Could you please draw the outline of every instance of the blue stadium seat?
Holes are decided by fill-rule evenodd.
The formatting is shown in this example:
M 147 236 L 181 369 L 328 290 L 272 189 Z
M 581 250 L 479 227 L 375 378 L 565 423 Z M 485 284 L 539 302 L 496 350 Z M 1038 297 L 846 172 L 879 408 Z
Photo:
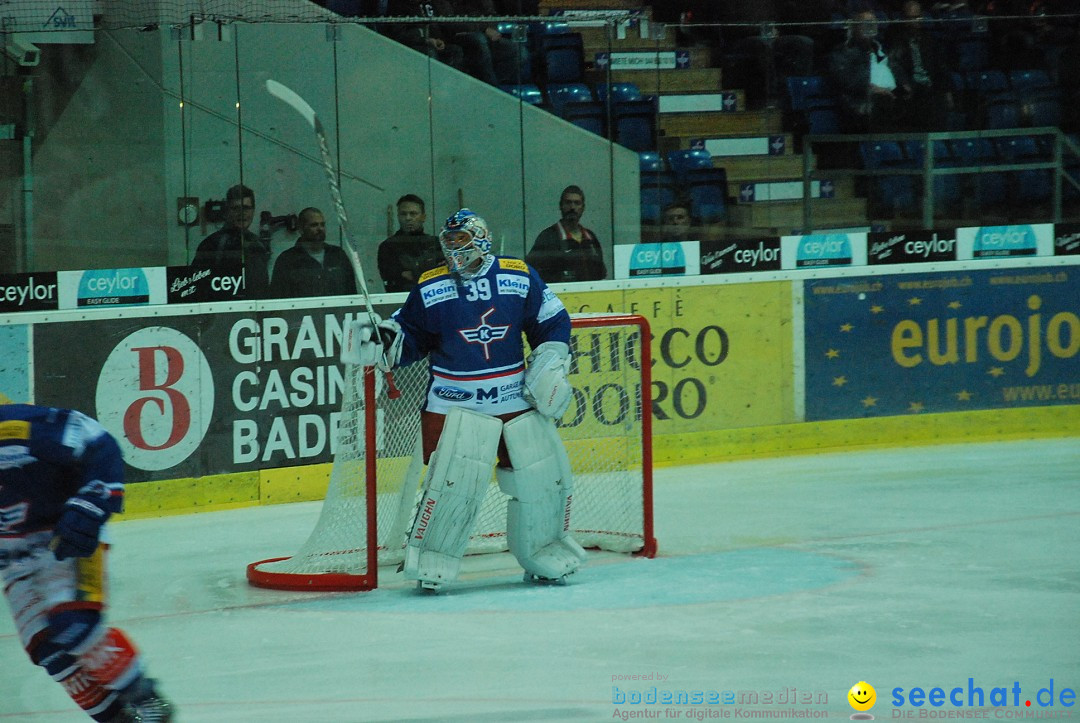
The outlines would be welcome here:
M 714 165 L 711 154 L 705 149 L 680 149 L 667 152 L 668 165 L 674 174 L 677 183 L 683 186 L 688 186 L 691 180 L 691 175 L 702 169 L 713 169 Z
M 567 83 L 561 84 L 549 85 L 547 89 L 549 103 L 553 112 L 560 117 L 576 125 L 599 135 L 604 135 L 606 112 L 604 106 L 593 98 L 592 93 L 588 86 L 582 83 Z
M 1029 69 L 1027 70 L 1011 70 L 1008 74 L 1009 84 L 1012 89 L 1018 91 L 1024 91 L 1039 90 L 1049 88 L 1053 88 L 1054 84 L 1045 70 L 1039 69 Z
M 1061 126 L 1063 121 L 1063 107 L 1060 90 L 1053 88 L 1043 88 L 1024 92 L 1019 99 L 1028 121 L 1028 125 L 1036 127 Z
M 830 95 L 825 78 L 821 76 L 791 76 L 786 79 L 788 110 L 795 112 L 803 111 L 809 109 L 815 100 L 823 96 Z
M 988 66 L 990 59 L 990 48 L 989 41 L 985 36 L 974 34 L 959 39 L 950 41 L 953 54 L 951 65 L 953 69 L 960 71 L 980 70 Z
M 661 170 L 654 172 L 642 171 L 640 178 L 640 186 L 641 222 L 651 224 L 659 224 L 662 219 L 662 210 L 676 199 L 676 186 L 673 175 L 668 171 Z
M 690 173 L 686 187 L 686 192 L 691 204 L 691 217 L 696 224 L 710 224 L 722 221 L 727 218 L 727 182 L 725 169 L 710 167 L 695 169 Z
M 626 100 L 618 102 L 612 110 L 610 138 L 618 144 L 635 151 L 651 150 L 656 148 L 657 107 L 656 97 L 649 96 L 636 100 Z
M 962 202 L 964 194 L 964 174 L 950 174 L 946 175 L 934 175 L 933 182 L 934 205 L 937 212 L 950 212 L 958 210 Z M 936 168 L 949 168 L 961 166 L 961 161 L 955 154 L 949 143 L 943 140 L 933 141 L 933 160 Z M 905 154 L 916 168 L 923 166 L 925 155 L 925 144 L 919 141 L 907 141 L 905 145 Z M 917 187 L 921 189 L 921 178 L 917 183 Z
M 530 83 L 525 84 L 499 86 L 502 90 L 513 95 L 526 103 L 537 106 L 542 105 L 544 101 L 542 92 L 537 85 Z
M 1031 170 L 1012 171 L 1006 174 L 1011 184 L 1011 197 L 1016 204 L 1048 202 L 1052 192 L 1052 170 L 1033 169 Z M 996 145 L 1002 161 L 1012 163 L 1044 162 L 1050 160 L 1045 151 L 1040 148 L 1034 137 L 1028 136 L 1015 136 L 997 139 Z
M 547 97 L 549 105 L 555 114 L 563 118 L 565 106 L 572 103 L 583 103 L 595 101 L 588 86 L 583 83 L 559 83 L 547 85 Z
M 975 198 L 980 209 L 987 209 L 999 207 L 1006 202 L 1008 195 L 1008 186 L 1005 174 L 999 172 L 986 171 L 976 174 L 966 174 L 966 186 L 971 188 L 972 197 Z M 952 145 L 955 156 L 960 165 L 975 167 L 999 163 L 1000 159 L 992 141 L 986 137 L 953 141 Z
M 595 94 L 597 99 L 601 102 L 605 102 L 609 99 L 613 102 L 618 102 L 628 100 L 639 100 L 643 97 L 640 89 L 637 84 L 629 82 L 606 84 L 608 83 L 600 83 L 595 86 Z
M 545 78 L 548 83 L 561 83 L 580 82 L 584 75 L 584 49 L 582 36 L 579 32 L 546 34 L 541 37 L 540 44 L 540 54 L 545 70 Z
M 983 126 L 987 129 L 1008 129 L 1022 127 L 1023 109 L 1018 97 L 1010 93 L 1003 93 L 986 98 L 983 104 Z
M 871 177 L 869 184 L 871 205 L 874 212 L 889 214 L 895 214 L 899 212 L 914 213 L 920 207 L 916 193 L 916 175 L 897 175 L 891 176 Z M 863 141 L 859 148 L 864 168 L 868 170 L 911 169 L 917 168 L 915 162 L 907 157 L 901 145 L 895 141 Z
M 639 170 L 643 173 L 657 173 L 665 170 L 663 159 L 657 151 L 651 150 L 638 152 L 639 158 Z

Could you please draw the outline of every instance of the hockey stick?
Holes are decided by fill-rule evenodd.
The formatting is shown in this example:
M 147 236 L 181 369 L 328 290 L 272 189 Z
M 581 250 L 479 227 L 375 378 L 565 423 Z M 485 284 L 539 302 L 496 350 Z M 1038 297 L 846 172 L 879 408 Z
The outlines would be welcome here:
M 395 386 L 392 373 L 386 363 L 386 350 L 377 328 L 378 317 L 374 310 L 363 273 L 363 269 L 355 240 L 349 228 L 347 214 L 334 168 L 323 125 L 312 107 L 296 92 L 275 80 L 266 79 L 266 88 L 269 93 L 290 106 L 304 117 L 315 132 L 335 209 L 345 242 L 345 248 L 352 263 L 354 274 L 365 304 L 376 342 L 382 349 L 383 364 L 387 367 L 385 374 L 388 387 L 388 398 L 395 399 L 400 397 L 400 392 Z

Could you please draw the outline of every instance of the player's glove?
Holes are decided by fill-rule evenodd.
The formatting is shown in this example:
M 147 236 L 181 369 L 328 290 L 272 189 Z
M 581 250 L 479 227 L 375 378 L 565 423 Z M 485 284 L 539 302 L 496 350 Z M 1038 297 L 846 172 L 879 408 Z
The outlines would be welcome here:
M 57 559 L 62 560 L 69 557 L 87 557 L 93 554 L 98 546 L 101 529 L 110 515 L 110 492 L 103 483 L 96 481 L 86 485 L 74 496 L 67 501 L 60 518 L 54 530 L 54 536 L 49 545 Z
M 544 416 L 557 420 L 562 418 L 572 399 L 572 387 L 568 378 L 570 363 L 569 346 L 561 342 L 546 342 L 537 346 L 528 357 L 523 386 L 523 395 L 526 401 Z
M 348 324 L 340 357 L 342 362 L 356 364 L 363 366 L 376 366 L 384 371 L 388 371 L 394 367 L 400 359 L 402 350 L 403 337 L 400 325 L 392 319 L 382 320 L 375 314 L 354 320 Z

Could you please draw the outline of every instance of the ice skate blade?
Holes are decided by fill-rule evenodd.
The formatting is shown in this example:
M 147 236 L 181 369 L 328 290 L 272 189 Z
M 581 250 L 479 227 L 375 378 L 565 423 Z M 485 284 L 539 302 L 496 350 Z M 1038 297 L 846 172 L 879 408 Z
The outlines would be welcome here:
M 557 578 L 547 578 L 534 575 L 530 573 L 526 572 L 523 577 L 523 581 L 530 584 L 552 586 L 563 586 L 567 585 L 567 574 Z

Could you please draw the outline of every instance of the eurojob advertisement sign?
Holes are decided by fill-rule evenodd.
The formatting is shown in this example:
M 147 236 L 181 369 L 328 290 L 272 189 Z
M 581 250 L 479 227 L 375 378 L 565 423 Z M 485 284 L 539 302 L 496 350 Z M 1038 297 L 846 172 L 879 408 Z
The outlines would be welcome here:
M 1073 266 L 1036 267 L 811 280 L 804 282 L 806 418 L 811 421 L 1080 403 L 1080 268 Z

